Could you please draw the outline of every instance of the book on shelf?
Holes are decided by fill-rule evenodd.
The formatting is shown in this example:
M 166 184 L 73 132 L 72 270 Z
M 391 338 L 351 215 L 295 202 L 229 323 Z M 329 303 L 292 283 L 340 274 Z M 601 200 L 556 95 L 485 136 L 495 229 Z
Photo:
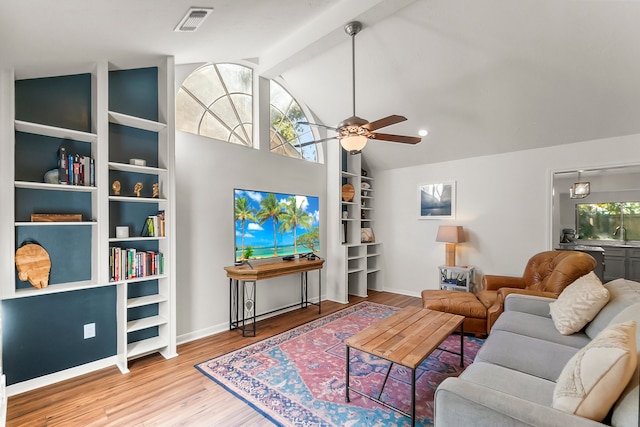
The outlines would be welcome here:
M 66 147 L 60 146 L 58 154 L 58 180 L 60 184 L 82 186 L 95 186 L 95 161 L 91 157 L 74 154 L 69 153 Z
M 151 215 L 146 218 L 143 228 L 140 234 L 143 237 L 165 237 L 165 215 L 164 211 L 158 211 L 157 215 Z
M 110 267 L 110 281 L 118 281 L 164 274 L 164 259 L 163 254 L 159 252 L 138 250 L 134 248 L 129 248 L 111 247 L 109 263 Z

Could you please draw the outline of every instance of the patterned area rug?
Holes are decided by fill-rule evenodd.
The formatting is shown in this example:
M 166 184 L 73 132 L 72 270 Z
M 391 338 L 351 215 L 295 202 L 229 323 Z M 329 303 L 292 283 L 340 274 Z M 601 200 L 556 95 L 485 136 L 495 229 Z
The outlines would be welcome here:
M 369 302 L 364 302 L 211 360 L 198 364 L 196 368 L 257 410 L 277 425 L 284 426 L 410 426 L 409 418 L 351 392 L 351 403 L 345 403 L 345 339 L 399 310 L 398 308 Z M 463 369 L 459 367 L 459 356 L 436 349 L 416 371 L 416 425 L 433 425 L 433 398 L 436 387 L 447 377 L 459 375 Z M 389 366 L 389 362 L 352 349 L 351 385 L 367 393 L 377 396 Z M 409 412 L 410 402 L 410 371 L 394 365 L 381 397 L 382 401 Z M 465 337 L 465 367 L 472 362 L 483 341 L 477 338 Z M 458 352 L 460 345 L 460 336 L 451 336 L 440 346 Z

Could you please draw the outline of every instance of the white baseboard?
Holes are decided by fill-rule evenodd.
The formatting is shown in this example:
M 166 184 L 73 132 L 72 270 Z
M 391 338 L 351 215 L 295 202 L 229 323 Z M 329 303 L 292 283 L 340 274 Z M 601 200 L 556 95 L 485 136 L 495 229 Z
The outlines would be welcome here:
M 29 380 L 7 386 L 6 388 L 7 396 L 12 396 L 46 386 L 105 368 L 117 365 L 117 356 L 113 356 L 107 358 L 85 364 Z
M 392 293 L 409 296 L 421 298 L 421 292 L 409 291 L 403 289 L 393 288 L 389 288 L 385 287 L 382 291 Z
M 177 344 L 178 345 L 204 338 L 229 330 L 229 322 L 224 322 L 207 328 L 185 334 L 179 335 L 176 340 Z M 273 309 L 274 310 L 282 310 L 268 315 L 257 314 L 258 321 L 262 320 L 301 308 L 298 306 L 289 307 L 285 309 L 284 307 Z M 316 298 L 309 298 L 309 302 L 317 304 L 319 298 L 315 297 Z M 307 308 L 312 309 L 317 306 L 310 306 Z

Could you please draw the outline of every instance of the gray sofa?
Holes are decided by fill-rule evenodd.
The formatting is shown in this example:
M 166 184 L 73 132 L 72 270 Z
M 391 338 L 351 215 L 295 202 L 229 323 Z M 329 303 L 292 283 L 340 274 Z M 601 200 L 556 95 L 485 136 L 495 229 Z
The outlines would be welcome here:
M 549 314 L 549 302 L 554 301 L 548 298 L 511 294 L 505 301 L 505 312 L 501 314 L 472 364 L 457 378 L 445 379 L 437 389 L 435 395 L 435 427 L 456 426 L 597 426 L 636 427 L 640 425 L 638 408 L 640 403 L 638 368 L 630 383 L 605 420 L 601 423 L 560 411 L 551 407 L 555 382 L 567 362 L 575 353 L 609 325 L 635 319 L 638 325 L 637 343 L 640 351 L 640 283 L 621 279 L 617 279 L 605 285 L 610 292 L 610 300 L 592 321 L 579 332 L 568 336 L 561 335 L 556 329 Z

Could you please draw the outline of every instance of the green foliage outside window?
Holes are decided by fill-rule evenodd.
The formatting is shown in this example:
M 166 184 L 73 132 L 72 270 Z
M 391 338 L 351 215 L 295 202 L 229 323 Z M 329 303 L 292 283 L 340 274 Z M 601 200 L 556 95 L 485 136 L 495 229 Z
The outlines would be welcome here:
M 611 202 L 607 203 L 577 204 L 576 207 L 579 239 L 590 240 L 611 240 L 640 241 L 640 202 Z

